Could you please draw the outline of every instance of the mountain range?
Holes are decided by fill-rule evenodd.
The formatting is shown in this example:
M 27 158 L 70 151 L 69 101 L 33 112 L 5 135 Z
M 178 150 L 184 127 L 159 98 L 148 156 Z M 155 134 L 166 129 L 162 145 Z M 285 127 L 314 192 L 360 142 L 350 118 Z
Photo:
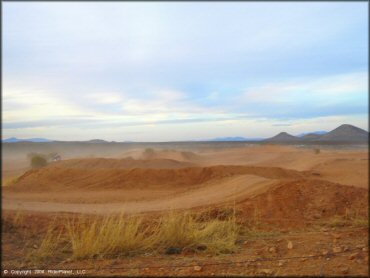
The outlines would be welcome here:
M 232 141 L 236 142 L 241 141 L 260 141 L 264 139 L 265 138 L 249 138 L 237 136 L 238 137 L 219 137 L 209 140 L 206 141 Z
M 367 142 L 369 137 L 369 133 L 362 129 L 348 124 L 344 124 L 340 126 L 329 132 L 323 131 L 317 131 L 309 133 L 302 133 L 296 136 L 294 136 L 286 132 L 282 132 L 270 138 L 264 139 L 265 138 L 260 138 L 232 137 L 220 137 L 212 139 L 205 141 L 214 141 L 218 142 L 227 141 L 233 141 L 237 142 L 248 141 L 280 142 L 303 142 L 307 141 L 330 142 Z M 3 143 L 28 142 L 53 142 L 53 140 L 42 138 L 38 138 L 20 139 L 13 137 L 6 139 L 2 140 Z M 93 143 L 110 143 L 104 140 L 98 139 L 92 139 L 94 140 L 82 141 L 80 142 Z
M 367 142 L 369 137 L 369 133 L 364 130 L 349 124 L 344 124 L 340 126 L 329 132 L 318 132 L 305 134 L 301 136 L 294 136 L 286 132 L 282 132 L 278 134 L 273 137 L 263 140 L 269 142 L 301 142 L 308 141 L 331 142 Z
M 12 138 L 8 138 L 1 141 L 4 142 L 8 143 L 23 142 L 53 142 L 53 140 L 51 140 L 43 138 L 35 138 L 23 139 L 19 139 L 14 137 L 10 137 Z

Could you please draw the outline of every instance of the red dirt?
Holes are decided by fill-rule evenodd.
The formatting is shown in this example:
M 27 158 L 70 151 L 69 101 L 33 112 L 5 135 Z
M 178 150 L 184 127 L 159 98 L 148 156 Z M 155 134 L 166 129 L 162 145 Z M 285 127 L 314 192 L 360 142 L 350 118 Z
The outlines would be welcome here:
M 323 232 L 320 225 L 329 226 L 334 216 L 368 218 L 368 151 L 337 151 L 323 150 L 317 155 L 312 150 L 278 146 L 259 146 L 246 148 L 211 151 L 207 150 L 197 154 L 172 151 L 154 151 L 153 157 L 147 160 L 121 159 L 74 159 L 58 162 L 38 170 L 31 170 L 23 174 L 14 185 L 3 188 L 3 211 L 12 214 L 19 209 L 31 214 L 25 225 L 35 230 L 35 238 L 46 224 L 38 218 L 53 218 L 48 212 L 55 211 L 59 216 L 65 211 L 80 213 L 106 213 L 122 211 L 124 207 L 128 213 L 144 213 L 150 217 L 169 209 L 198 209 L 209 208 L 216 211 L 234 203 L 240 219 L 247 223 L 260 223 L 268 231 L 282 231 L 296 232 L 302 229 L 320 229 L 314 236 L 309 233 L 294 237 L 288 233 L 272 239 L 249 239 L 237 254 L 208 257 L 195 254 L 188 255 L 127 258 L 112 260 L 100 260 L 62 263 L 56 258 L 53 266 L 68 268 L 83 268 L 93 265 L 90 274 L 109 275 L 190 275 L 194 276 L 231 275 L 265 275 L 263 270 L 268 269 L 275 275 L 368 275 L 368 229 L 362 225 L 360 229 L 350 225 L 350 231 L 344 231 L 349 227 L 336 226 L 329 231 L 342 234 L 333 238 L 326 228 Z M 18 242 L 21 235 L 7 226 L 4 254 L 6 254 L 6 267 L 12 266 L 22 254 L 23 246 Z M 199 272 L 192 268 L 166 268 L 174 259 L 183 263 L 204 265 Z M 307 256 L 316 253 L 314 258 L 285 260 L 283 265 L 278 266 L 278 258 Z M 125 270 L 127 266 L 152 266 L 160 263 L 164 268 Z M 246 264 L 217 265 L 223 261 L 255 260 Z M 350 250 L 342 256 L 333 254 L 332 249 L 337 246 Z M 286 247 L 288 239 L 294 242 L 294 248 L 290 251 Z M 272 246 L 278 248 L 275 254 L 267 250 Z M 321 255 L 325 249 L 330 250 L 329 255 Z M 271 258 L 276 260 L 257 261 L 262 258 Z M 358 253 L 355 258 L 351 260 L 352 253 Z M 139 158 L 143 151 L 137 152 Z M 111 272 L 114 267 L 121 268 Z
M 301 178 L 309 174 L 293 170 L 289 170 L 276 167 L 234 166 L 190 167 L 192 168 L 168 169 L 147 169 L 143 168 L 127 169 L 117 169 L 97 168 L 93 167 L 85 169 L 81 169 L 73 164 L 73 168 L 68 167 L 60 167 L 64 165 L 57 164 L 35 170 L 31 170 L 22 175 L 14 185 L 5 189 L 5 191 L 36 191 L 55 190 L 98 189 L 111 189 L 134 188 L 157 186 L 163 187 L 170 186 L 191 186 L 204 183 L 209 181 L 237 175 L 255 175 L 272 179 L 282 179 Z M 68 161 L 64 164 L 68 165 Z

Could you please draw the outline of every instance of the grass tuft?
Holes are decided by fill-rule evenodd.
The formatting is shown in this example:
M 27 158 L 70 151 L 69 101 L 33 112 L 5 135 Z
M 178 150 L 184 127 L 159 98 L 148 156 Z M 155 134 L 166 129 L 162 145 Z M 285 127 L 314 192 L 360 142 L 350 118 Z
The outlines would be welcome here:
M 227 253 L 235 251 L 236 247 L 235 243 L 237 239 L 240 229 L 236 222 L 235 217 L 230 217 L 224 220 L 212 219 L 205 221 L 201 219 L 201 215 L 188 213 L 180 214 L 172 212 L 160 219 L 159 229 L 159 233 L 156 234 L 157 240 L 160 246 L 169 247 L 174 247 L 182 249 L 190 249 L 195 251 L 199 250 L 206 250 L 211 253 Z
M 239 227 L 233 217 L 226 220 L 215 220 L 201 221 L 199 215 L 188 213 L 176 213 L 172 212 L 167 215 L 162 216 L 154 221 L 144 222 L 143 217 L 137 216 L 111 216 L 103 218 L 99 217 L 91 218 L 81 218 L 70 221 L 66 224 L 68 240 L 71 244 L 74 259 L 101 257 L 100 258 L 115 256 L 127 256 L 150 252 L 163 252 L 169 248 L 177 248 L 181 250 L 186 248 L 198 252 L 199 250 L 211 253 L 226 253 L 235 251 L 236 247 L 236 242 L 239 231 Z
M 126 217 L 122 215 L 120 216 L 109 216 L 104 218 L 96 217 L 92 219 L 83 218 L 67 223 L 66 229 L 67 227 L 68 236 L 72 246 L 73 256 L 75 258 L 108 257 L 111 255 L 131 255 L 147 249 L 151 247 L 151 239 L 148 235 L 148 231 L 144 227 L 142 223 L 142 219 L 138 217 Z

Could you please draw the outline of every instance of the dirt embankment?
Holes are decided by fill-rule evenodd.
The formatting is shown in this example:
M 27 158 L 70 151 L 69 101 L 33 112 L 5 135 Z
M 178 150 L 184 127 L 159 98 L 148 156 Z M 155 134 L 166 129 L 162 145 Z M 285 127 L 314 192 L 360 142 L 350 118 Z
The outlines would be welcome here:
M 145 168 L 123 169 L 95 168 L 95 166 L 88 168 L 75 167 L 79 164 L 72 163 L 72 167 L 58 167 L 61 165 L 55 164 L 41 169 L 31 170 L 22 175 L 14 185 L 6 189 L 12 191 L 33 191 L 58 190 L 63 189 L 67 190 L 78 189 L 109 189 L 138 188 L 143 187 L 148 188 L 153 186 L 163 188 L 170 186 L 191 186 L 200 184 L 215 180 L 238 175 L 254 175 L 271 179 L 294 179 L 306 177 L 307 173 L 275 167 L 233 166 L 194 167 L 174 169 L 159 169 Z M 68 165 L 68 161 L 66 161 L 63 166 Z
M 131 157 L 127 157 L 122 159 L 104 158 L 73 159 L 66 160 L 57 162 L 50 165 L 50 167 L 72 168 L 79 169 L 128 169 L 141 168 L 145 169 L 149 168 L 154 169 L 173 169 L 196 166 L 195 164 L 190 162 L 183 161 L 179 161 L 172 159 L 159 158 L 157 159 L 134 159 Z
M 364 216 L 368 215 L 368 190 L 352 186 L 347 186 L 327 181 L 317 180 L 305 180 L 298 180 L 281 182 L 271 188 L 267 191 L 253 198 L 248 199 L 241 203 L 242 212 L 249 216 L 256 216 L 262 219 L 286 223 L 288 227 L 290 223 L 298 223 L 304 220 L 315 220 L 330 217 L 337 215 L 357 216 Z

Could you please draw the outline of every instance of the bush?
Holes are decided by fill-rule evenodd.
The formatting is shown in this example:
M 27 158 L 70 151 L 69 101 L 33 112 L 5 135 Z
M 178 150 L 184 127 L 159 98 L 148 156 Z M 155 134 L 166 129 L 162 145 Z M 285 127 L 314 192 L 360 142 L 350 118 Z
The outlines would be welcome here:
M 42 156 L 38 155 L 34 155 L 31 159 L 31 167 L 34 168 L 39 168 L 43 167 L 47 165 L 47 159 Z

